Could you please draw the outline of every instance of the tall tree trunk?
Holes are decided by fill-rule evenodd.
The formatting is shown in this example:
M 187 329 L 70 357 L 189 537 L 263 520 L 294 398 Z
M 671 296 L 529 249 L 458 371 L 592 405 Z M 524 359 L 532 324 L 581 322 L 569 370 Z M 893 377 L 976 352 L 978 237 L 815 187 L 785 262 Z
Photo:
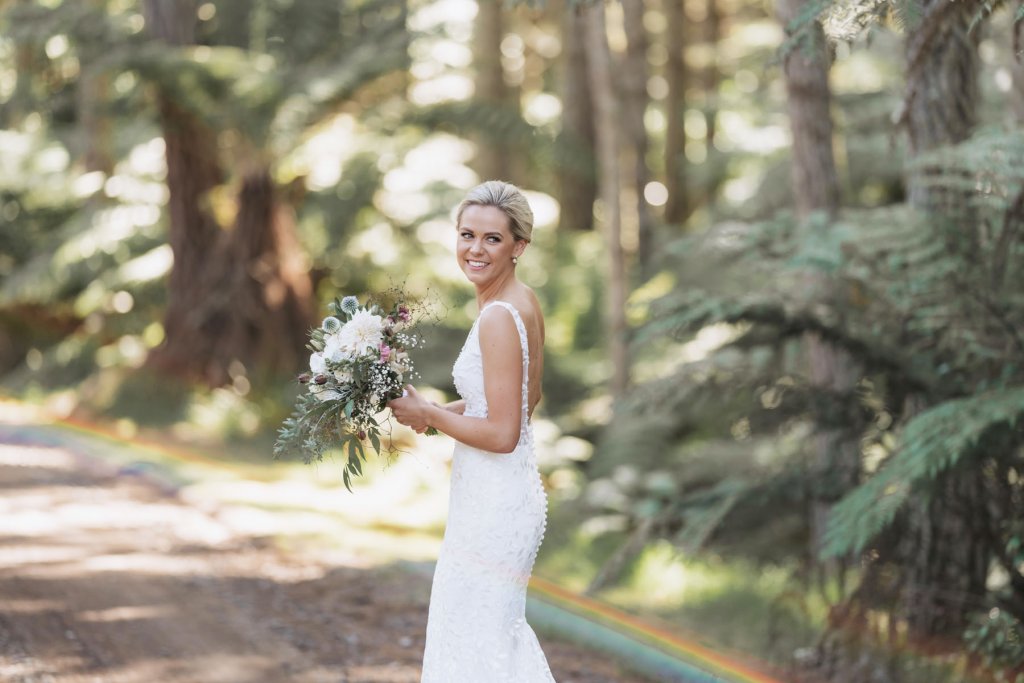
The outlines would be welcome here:
M 665 174 L 668 193 L 664 219 L 669 224 L 683 224 L 689 216 L 691 209 L 687 185 L 688 169 L 685 155 L 686 139 L 685 127 L 686 89 L 689 79 L 684 55 L 686 31 L 683 10 L 683 0 L 665 0 L 667 61 L 665 67 L 665 75 L 668 85 L 666 109 Z
M 974 469 L 958 473 L 946 472 L 936 484 L 936 494 L 927 500 L 918 498 L 912 501 L 908 519 L 908 533 L 902 548 L 902 560 L 907 569 L 899 602 L 913 639 L 962 634 L 969 611 L 984 594 L 987 571 L 986 552 L 987 534 L 977 531 L 981 520 L 964 518 L 962 511 L 985 509 L 978 501 L 981 473 Z M 940 0 L 921 0 L 922 18 L 918 26 L 908 34 L 906 88 L 902 121 L 906 123 L 912 157 L 949 145 L 959 143 L 968 137 L 977 119 L 979 57 L 977 52 L 978 30 L 967 31 L 978 8 L 975 3 Z M 909 201 L 914 208 L 957 221 L 963 234 L 973 236 L 975 228 L 965 210 L 968 200 L 963 190 L 937 189 L 917 174 L 907 178 Z M 907 412 L 909 416 L 923 408 L 923 404 Z
M 163 324 L 166 338 L 148 357 L 146 365 L 173 374 L 203 377 L 203 365 L 196 366 L 193 335 L 189 331 L 194 325 L 196 312 L 208 295 L 199 285 L 217 244 L 220 230 L 208 207 L 205 195 L 223 180 L 216 154 L 217 145 L 214 132 L 162 91 L 157 93 L 157 104 L 165 145 L 169 199 L 169 241 L 173 255 L 173 264 L 168 283 L 168 299 Z M 147 0 L 143 6 L 148 29 L 154 38 L 172 46 L 191 45 L 195 39 L 195 0 Z
M 592 96 L 589 81 L 582 15 L 582 4 L 571 0 L 563 0 L 562 19 L 562 62 L 561 73 L 562 127 L 557 146 L 559 153 L 556 160 L 560 209 L 559 225 L 561 230 L 589 230 L 593 228 L 593 210 L 597 192 L 597 176 L 594 151 L 595 143 Z
M 944 473 L 928 499 L 916 498 L 911 504 L 907 521 L 910 532 L 901 547 L 902 561 L 907 570 L 901 581 L 900 612 L 907 622 L 909 640 L 930 643 L 937 637 L 945 637 L 958 644 L 971 612 L 983 605 L 990 559 L 988 540 L 993 524 L 987 517 L 986 494 L 982 474 L 977 467 L 965 467 Z
M 103 110 L 109 101 L 109 76 L 93 66 L 85 64 L 76 85 L 76 103 L 80 124 L 85 134 L 83 157 L 84 165 L 87 171 L 98 171 L 108 175 L 112 174 L 114 164 L 111 155 L 111 117 Z
M 38 73 L 47 62 L 43 46 L 32 39 L 28 40 L 12 38 L 12 47 L 14 54 L 14 74 L 15 80 L 13 92 L 4 106 L 0 108 L 0 127 L 9 128 L 18 127 L 26 116 L 33 110 L 33 79 L 37 77 Z M 16 0 L 18 5 L 29 5 L 33 0 Z
M 802 337 L 807 354 L 809 383 L 818 396 L 814 405 L 816 429 L 809 501 L 810 563 L 824 588 L 830 575 L 841 582 L 845 572 L 844 563 L 837 561 L 821 564 L 819 559 L 830 512 L 834 504 L 857 484 L 860 467 L 859 439 L 856 432 L 849 427 L 852 417 L 846 407 L 860 373 L 858 365 L 850 355 L 812 331 Z M 824 33 L 816 21 L 812 28 L 810 43 L 786 54 L 783 68 L 793 146 L 791 172 L 794 201 L 798 218 L 805 221 L 813 212 L 822 211 L 833 216 L 839 209 L 839 188 L 832 146 L 831 94 L 828 77 L 831 60 Z M 777 0 L 778 19 L 785 27 L 804 10 L 810 0 Z M 830 301 L 834 298 L 832 281 L 820 275 L 811 275 L 806 286 Z
M 170 238 L 174 261 L 169 283 L 164 342 L 146 359 L 149 367 L 181 377 L 199 380 L 215 386 L 229 382 L 239 372 L 237 362 L 248 370 L 292 372 L 301 366 L 308 327 L 314 323 L 311 282 L 294 234 L 294 218 L 288 205 L 278 202 L 268 168 L 262 166 L 243 176 L 237 200 L 238 211 L 231 231 L 221 231 L 208 208 L 207 192 L 222 182 L 214 132 L 162 92 L 159 96 L 159 111 L 164 134 L 168 170 Z M 145 6 L 147 25 L 156 38 L 174 46 L 194 43 L 195 4 L 192 0 L 148 0 Z
M 721 38 L 722 30 L 722 16 L 717 0 L 706 0 L 706 14 L 702 27 L 702 38 L 709 56 L 701 75 L 704 98 L 703 106 L 706 128 L 706 142 L 709 154 L 712 153 L 717 127 L 717 119 L 720 76 L 718 62 L 718 44 Z
M 308 328 L 314 323 L 313 294 L 307 265 L 295 236 L 295 218 L 291 206 L 281 200 L 268 168 L 259 166 L 243 175 L 237 200 L 238 210 L 233 227 L 226 235 L 209 275 L 208 299 L 201 313 L 200 336 L 207 340 L 206 356 L 210 381 L 219 384 L 229 381 L 232 362 L 237 360 L 246 366 L 288 372 L 303 367 Z
M 485 107 L 488 125 L 474 136 L 478 148 L 472 166 L 482 180 L 495 179 L 518 181 L 514 145 L 507 139 L 508 131 L 507 122 L 512 114 L 518 114 L 518 93 L 507 84 L 501 58 L 501 45 L 505 32 L 505 25 L 501 0 L 478 0 L 478 12 L 475 20 L 473 42 L 475 73 L 475 90 L 474 99 Z
M 833 215 L 839 206 L 839 188 L 832 144 L 831 98 L 828 80 L 830 57 L 824 33 L 816 21 L 810 31 L 809 44 L 799 46 L 789 51 L 785 58 L 784 69 L 787 97 L 787 104 L 793 140 L 791 175 L 797 214 L 803 218 L 811 212 L 821 210 Z M 780 22 L 786 27 L 797 16 L 810 0 L 778 0 L 777 9 Z
M 1015 45 L 1014 59 L 1011 65 L 1012 85 L 1009 96 L 1013 118 L 1018 126 L 1024 126 L 1024 55 L 1017 53 Z
M 648 141 L 644 117 L 649 99 L 647 89 L 647 56 L 649 41 L 643 19 L 645 8 L 644 0 L 622 0 L 627 48 L 621 71 L 621 88 L 623 107 L 623 127 L 628 141 L 633 171 L 631 183 L 635 191 L 637 222 L 637 275 L 642 280 L 651 275 L 653 251 L 653 219 L 644 194 L 650 175 L 647 162 Z
M 607 38 L 604 2 L 599 0 L 587 5 L 583 10 L 585 42 L 587 47 L 588 71 L 595 104 L 595 124 L 597 136 L 601 204 L 608 258 L 607 319 L 608 339 L 612 372 L 611 391 L 614 400 L 624 396 L 629 384 L 629 365 L 625 311 L 627 283 L 621 237 L 620 183 L 618 170 L 620 146 L 619 137 L 618 98 L 612 76 L 611 56 Z
M 903 117 L 908 135 L 911 156 L 916 157 L 944 146 L 959 143 L 966 139 L 976 123 L 979 97 L 977 44 L 980 31 L 967 32 L 977 7 L 975 2 L 947 2 L 943 0 L 918 0 L 922 6 L 923 17 L 918 27 L 907 36 L 907 68 Z M 962 210 L 964 197 L 962 191 L 941 190 L 930 184 L 922 174 L 912 174 L 907 179 L 909 202 L 920 210 L 944 212 L 948 209 Z

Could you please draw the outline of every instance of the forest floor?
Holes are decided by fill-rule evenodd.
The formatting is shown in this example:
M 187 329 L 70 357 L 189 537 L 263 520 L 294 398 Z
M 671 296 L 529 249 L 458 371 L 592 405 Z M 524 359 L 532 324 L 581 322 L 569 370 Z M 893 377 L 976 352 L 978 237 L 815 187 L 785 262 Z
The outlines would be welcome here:
M 397 564 L 369 564 L 304 548 L 284 548 L 272 538 L 243 533 L 226 521 L 217 503 L 201 504 L 184 499 L 158 480 L 115 465 L 47 438 L 33 442 L 8 419 L 0 421 L 0 680 L 12 683 L 143 683 L 376 682 L 413 683 L 419 680 L 429 593 L 429 577 Z M 613 657 L 539 634 L 558 683 L 648 683 L 650 679 L 626 671 Z

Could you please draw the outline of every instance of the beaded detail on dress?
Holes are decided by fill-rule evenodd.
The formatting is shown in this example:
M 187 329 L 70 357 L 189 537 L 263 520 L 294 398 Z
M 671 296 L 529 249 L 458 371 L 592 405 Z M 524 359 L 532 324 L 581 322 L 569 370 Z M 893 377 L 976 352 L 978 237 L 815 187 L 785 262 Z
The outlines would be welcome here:
M 526 587 L 546 529 L 547 500 L 535 459 L 533 431 L 528 416 L 529 357 L 526 328 L 516 308 L 505 301 L 492 301 L 483 308 L 498 304 L 512 314 L 521 340 L 523 364 L 522 404 L 519 441 L 512 453 L 493 453 L 455 442 L 448 519 L 432 585 L 421 683 L 555 683 L 534 631 L 525 620 Z M 466 402 L 465 416 L 487 417 L 482 360 L 476 319 L 452 371 L 457 391 Z

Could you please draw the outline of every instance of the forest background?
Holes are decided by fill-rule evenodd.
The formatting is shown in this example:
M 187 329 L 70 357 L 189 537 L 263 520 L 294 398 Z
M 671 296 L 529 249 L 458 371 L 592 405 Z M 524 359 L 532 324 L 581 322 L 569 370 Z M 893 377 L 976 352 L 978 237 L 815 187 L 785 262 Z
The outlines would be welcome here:
M 527 190 L 537 218 L 534 242 L 519 263 L 519 276 L 538 293 L 547 317 L 542 466 L 553 507 L 537 573 L 644 615 L 655 615 L 808 680 L 852 681 L 1024 680 L 1024 482 L 1021 477 L 1024 403 L 1024 94 L 1019 3 L 976 0 L 624 0 L 606 3 L 505 4 L 468 0 L 6 0 L 0 4 L 0 368 L 4 392 L 122 428 L 157 427 L 181 441 L 221 440 L 230 456 L 261 462 L 295 394 L 294 374 L 306 365 L 306 334 L 336 295 L 366 296 L 397 284 L 445 305 L 416 361 L 424 384 L 451 398 L 450 368 L 476 307 L 455 261 L 451 209 L 478 180 L 503 177 Z

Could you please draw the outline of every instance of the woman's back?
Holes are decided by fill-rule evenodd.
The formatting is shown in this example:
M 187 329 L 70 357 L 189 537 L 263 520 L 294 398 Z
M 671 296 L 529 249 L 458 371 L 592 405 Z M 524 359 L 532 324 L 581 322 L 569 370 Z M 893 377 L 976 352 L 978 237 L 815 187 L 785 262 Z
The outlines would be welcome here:
M 529 353 L 528 413 L 531 418 L 534 410 L 542 395 L 543 361 L 543 349 L 545 336 L 544 321 L 539 301 L 532 289 L 523 285 L 504 300 L 513 305 L 519 313 L 527 332 Z

